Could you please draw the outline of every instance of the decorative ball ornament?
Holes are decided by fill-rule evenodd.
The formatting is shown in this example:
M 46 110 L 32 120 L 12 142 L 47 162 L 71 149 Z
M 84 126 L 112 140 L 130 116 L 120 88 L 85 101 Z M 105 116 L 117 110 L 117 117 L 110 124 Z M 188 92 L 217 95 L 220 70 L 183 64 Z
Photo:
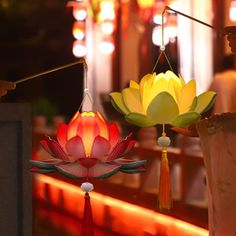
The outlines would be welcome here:
M 157 140 L 159 146 L 163 147 L 167 147 L 170 146 L 171 141 L 169 137 L 168 138 L 164 132 L 164 135 L 158 138 L 158 142 Z
M 85 182 L 81 184 L 81 188 L 83 192 L 92 192 L 94 188 L 93 184 L 89 182 Z

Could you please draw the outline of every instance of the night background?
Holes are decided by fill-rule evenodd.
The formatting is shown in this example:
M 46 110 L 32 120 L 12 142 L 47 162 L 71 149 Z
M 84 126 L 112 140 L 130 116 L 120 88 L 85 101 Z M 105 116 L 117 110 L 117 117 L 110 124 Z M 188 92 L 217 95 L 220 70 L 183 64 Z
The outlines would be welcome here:
M 58 1 L 52 0 L 48 1 L 24 0 L 20 1 L 12 0 L 1 0 L 0 4 L 0 66 L 1 64 L 0 80 L 6 80 L 13 81 L 57 67 L 66 64 L 76 61 L 72 53 L 72 45 L 73 41 L 72 32 L 73 16 L 72 18 L 71 8 L 66 6 L 67 1 Z M 33 104 L 33 110 L 36 114 L 42 112 L 43 109 L 49 109 L 53 115 L 61 114 L 71 116 L 78 108 L 81 101 L 83 82 L 83 65 L 75 65 L 75 66 L 56 72 L 41 77 L 18 85 L 16 90 L 10 92 L 1 100 L 5 102 L 29 102 Z

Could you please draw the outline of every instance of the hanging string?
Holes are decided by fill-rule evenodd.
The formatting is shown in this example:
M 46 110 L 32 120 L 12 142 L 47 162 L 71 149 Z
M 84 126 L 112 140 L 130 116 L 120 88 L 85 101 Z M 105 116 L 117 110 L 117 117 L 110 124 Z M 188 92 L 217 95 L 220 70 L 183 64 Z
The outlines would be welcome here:
M 163 52 L 161 51 L 160 55 L 159 55 L 153 68 L 152 73 L 153 74 L 160 59 Z
M 88 98 L 90 103 L 93 104 L 93 100 L 90 94 L 88 86 L 88 76 L 87 78 L 88 72 L 88 67 L 86 62 L 84 59 L 83 63 L 84 67 L 84 83 L 83 98 L 81 103 L 78 109 L 78 111 L 80 111 L 86 99 L 87 98 Z
M 165 7 L 162 13 L 162 44 L 160 49 L 161 51 L 165 51 L 164 36 L 164 15 L 167 8 L 168 7 Z
M 153 68 L 152 72 L 153 74 L 159 61 L 162 55 L 163 53 L 164 55 L 164 56 L 172 72 L 173 70 L 173 69 L 171 65 L 170 61 L 165 51 L 164 36 L 164 16 L 165 12 L 168 8 L 169 7 L 165 7 L 162 13 L 162 38 L 161 42 L 162 41 L 160 49 L 161 50 L 160 54 L 157 59 Z
M 163 133 L 165 133 L 165 124 L 162 125 Z

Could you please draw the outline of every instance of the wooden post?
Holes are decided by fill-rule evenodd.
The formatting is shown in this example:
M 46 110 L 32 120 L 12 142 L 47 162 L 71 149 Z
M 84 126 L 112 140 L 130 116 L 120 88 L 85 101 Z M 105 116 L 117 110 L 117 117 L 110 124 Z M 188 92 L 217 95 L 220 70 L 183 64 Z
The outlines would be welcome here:
M 208 119 L 205 119 L 197 123 L 197 128 L 201 141 L 205 165 L 207 174 L 208 190 L 208 200 L 209 236 L 236 236 L 236 113 L 223 113 L 225 114 L 215 115 Z
M 32 236 L 32 206 L 31 183 L 31 177 L 29 159 L 31 159 L 31 149 L 32 145 L 31 130 L 31 110 L 29 104 L 4 104 L 0 104 L 0 236 Z

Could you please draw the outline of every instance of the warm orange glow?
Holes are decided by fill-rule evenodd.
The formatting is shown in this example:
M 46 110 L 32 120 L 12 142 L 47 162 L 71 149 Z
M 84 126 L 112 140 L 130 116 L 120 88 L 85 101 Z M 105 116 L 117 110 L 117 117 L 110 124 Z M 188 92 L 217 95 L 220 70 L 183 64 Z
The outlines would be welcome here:
M 69 124 L 68 129 L 67 138 L 68 140 L 75 136 L 76 136 L 77 132 L 77 124 L 80 122 L 81 118 L 81 114 L 78 112 L 76 112 L 76 113 L 71 120 Z
M 97 112 L 96 115 L 96 121 L 99 127 L 100 132 L 100 136 L 101 136 L 108 140 L 109 139 L 108 128 L 106 121 L 105 121 L 99 112 Z
M 155 0 L 138 0 L 138 3 L 140 8 L 145 8 L 143 9 L 148 8 L 154 7 L 152 6 L 155 4 Z
M 155 212 L 151 210 L 121 201 L 105 195 L 94 192 L 90 193 L 94 219 L 94 223 L 101 227 L 104 227 L 104 218 L 108 217 L 112 217 L 111 226 L 113 231 L 130 235 L 133 233 L 133 235 L 140 236 L 145 232 L 154 232 L 153 235 L 156 235 L 156 233 L 164 231 L 166 236 L 207 236 L 209 231 L 193 225 L 169 216 Z M 35 174 L 35 183 L 36 187 L 35 190 L 38 197 L 45 197 L 42 186 L 44 184 L 51 187 L 50 188 L 51 195 L 55 195 L 59 193 L 63 192 L 64 206 L 66 210 L 77 215 L 81 218 L 83 210 L 83 202 L 84 194 L 80 188 L 76 186 L 54 178 L 40 174 Z M 61 204 L 54 202 L 61 198 L 54 196 L 50 196 L 53 201 L 51 204 Z
M 95 113 L 93 112 L 83 112 L 81 115 L 81 117 L 95 117 Z
M 85 26 L 84 22 L 80 22 L 76 21 L 73 26 L 72 32 L 74 37 L 78 40 L 80 40 L 84 39 L 85 35 Z

